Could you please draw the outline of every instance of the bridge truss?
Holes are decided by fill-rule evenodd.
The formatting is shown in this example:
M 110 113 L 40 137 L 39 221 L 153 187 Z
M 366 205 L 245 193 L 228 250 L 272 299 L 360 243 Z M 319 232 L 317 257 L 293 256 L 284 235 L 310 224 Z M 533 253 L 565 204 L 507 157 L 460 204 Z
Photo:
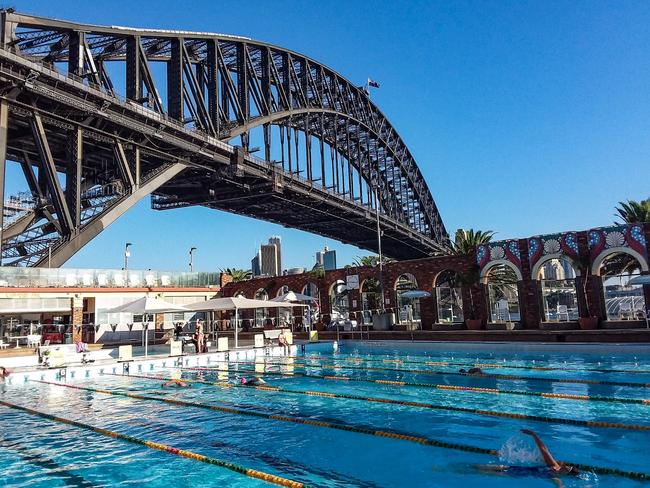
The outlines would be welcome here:
M 219 34 L 86 25 L 20 14 L 10 11 L 0 11 L 0 186 L 4 202 L 5 159 L 19 163 L 34 199 L 33 209 L 2 227 L 2 265 L 31 266 L 60 265 L 139 200 L 151 193 L 153 209 L 203 206 L 245 215 L 326 236 L 376 252 L 376 210 L 378 206 L 385 253 L 399 259 L 430 256 L 448 237 L 429 189 L 409 149 L 363 88 L 356 87 L 336 72 L 298 53 L 242 37 Z

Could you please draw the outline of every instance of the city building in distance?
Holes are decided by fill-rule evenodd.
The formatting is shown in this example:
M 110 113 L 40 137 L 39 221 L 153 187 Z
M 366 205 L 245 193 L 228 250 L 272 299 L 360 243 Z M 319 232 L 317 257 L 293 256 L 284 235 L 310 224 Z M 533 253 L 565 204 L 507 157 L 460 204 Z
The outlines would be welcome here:
M 254 276 L 278 276 L 282 275 L 281 237 L 277 236 L 273 236 L 269 238 L 268 244 L 262 244 L 254 257 L 251 261 L 251 271 Z
M 323 250 L 316 252 L 316 267 L 322 267 L 326 270 L 333 270 L 337 268 L 336 261 L 336 250 L 330 250 L 326 245 Z

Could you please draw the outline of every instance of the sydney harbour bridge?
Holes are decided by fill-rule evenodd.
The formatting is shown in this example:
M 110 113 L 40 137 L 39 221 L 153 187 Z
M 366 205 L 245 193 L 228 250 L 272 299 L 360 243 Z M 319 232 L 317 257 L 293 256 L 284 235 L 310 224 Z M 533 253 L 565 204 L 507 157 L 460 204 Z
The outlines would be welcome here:
M 427 257 L 448 237 L 431 194 L 415 160 L 393 126 L 370 99 L 368 93 L 328 67 L 296 52 L 243 37 L 209 33 L 89 25 L 33 16 L 8 10 L 0 11 L 0 203 L 5 224 L 0 228 L 3 266 L 59 266 L 141 199 L 150 194 L 154 210 L 199 206 L 227 211 L 322 235 L 369 250 L 377 251 L 377 220 L 381 229 L 384 253 L 397 259 Z M 5 215 L 5 161 L 19 163 L 30 191 L 28 206 L 9 220 Z M 218 218 L 202 225 L 219 225 Z

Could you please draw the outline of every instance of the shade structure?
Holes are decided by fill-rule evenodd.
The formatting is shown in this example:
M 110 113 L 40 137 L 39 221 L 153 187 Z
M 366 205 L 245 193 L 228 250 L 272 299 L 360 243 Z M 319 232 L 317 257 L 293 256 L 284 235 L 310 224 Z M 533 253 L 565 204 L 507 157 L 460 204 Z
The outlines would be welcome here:
M 634 277 L 633 278 L 629 280 L 628 284 L 633 285 L 650 285 L 650 275 L 642 275 Z
M 245 309 L 268 308 L 287 308 L 286 302 L 278 302 L 266 300 L 257 300 L 239 296 L 235 297 L 223 297 L 194 303 L 184 306 L 188 309 L 194 311 L 216 311 L 235 310 L 235 347 L 238 348 L 238 329 L 237 325 L 238 319 L 238 309 Z M 307 305 L 293 304 L 290 306 L 305 306 Z
M 292 291 L 289 292 L 272 299 L 270 300 L 273 302 L 315 302 L 318 300 L 315 298 L 307 295 L 301 294 L 296 293 Z
M 409 299 L 426 298 L 431 297 L 431 294 L 429 292 L 422 290 L 409 290 L 411 291 L 406 291 L 402 293 L 400 293 L 400 297 Z
M 170 303 L 158 298 L 146 296 L 133 301 L 108 310 L 107 313 L 127 313 L 140 314 L 157 313 L 180 312 L 187 312 L 191 311 L 184 307 Z M 148 322 L 145 322 L 147 326 L 143 326 L 143 344 L 145 351 L 145 357 L 148 356 L 148 336 L 147 332 L 148 326 Z
M 176 305 L 158 298 L 147 296 L 108 310 L 107 313 L 132 313 L 136 314 L 143 313 L 159 313 L 193 311 L 183 306 Z

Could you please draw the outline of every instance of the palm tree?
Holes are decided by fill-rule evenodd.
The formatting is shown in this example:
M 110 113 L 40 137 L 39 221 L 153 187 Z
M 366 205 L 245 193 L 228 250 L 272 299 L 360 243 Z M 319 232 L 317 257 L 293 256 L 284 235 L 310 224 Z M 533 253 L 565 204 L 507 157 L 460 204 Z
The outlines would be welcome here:
M 223 274 L 231 276 L 233 282 L 239 282 L 248 280 L 252 278 L 252 271 L 248 270 L 233 268 L 220 269 Z
M 448 243 L 441 248 L 442 254 L 454 255 L 458 256 L 472 254 L 478 245 L 485 244 L 491 241 L 491 240 L 494 235 L 494 231 L 475 231 L 472 229 L 467 230 L 463 229 L 458 229 L 455 234 L 454 241 L 448 241 Z
M 375 267 L 378 263 L 378 257 L 374 256 L 360 256 L 355 258 L 353 262 L 351 267 L 363 267 L 365 266 L 370 267 Z M 382 264 L 388 264 L 394 262 L 395 260 L 391 258 L 386 256 L 382 256 Z
M 619 202 L 619 207 L 616 207 L 617 217 L 622 218 L 624 223 L 639 223 L 650 222 L 650 198 L 639 201 L 629 200 L 626 202 Z

